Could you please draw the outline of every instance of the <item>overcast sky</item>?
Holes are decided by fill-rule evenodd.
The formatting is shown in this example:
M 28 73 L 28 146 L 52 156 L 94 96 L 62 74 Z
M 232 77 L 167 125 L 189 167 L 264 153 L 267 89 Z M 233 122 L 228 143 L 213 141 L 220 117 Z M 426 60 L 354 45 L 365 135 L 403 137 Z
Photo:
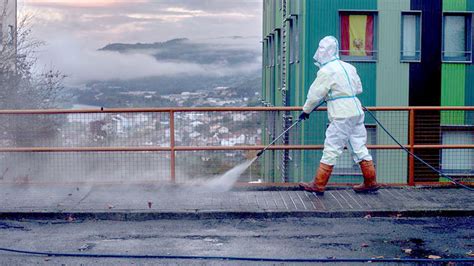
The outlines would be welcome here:
M 245 46 L 251 49 L 260 49 L 260 43 L 262 23 L 262 0 L 135 0 L 131 1 L 115 0 L 19 0 L 19 13 L 25 12 L 34 14 L 34 34 L 37 38 L 47 42 L 40 55 L 40 64 L 55 66 L 69 75 L 76 76 L 76 82 L 83 80 L 87 72 L 82 74 L 78 73 L 81 69 L 94 67 L 89 63 L 93 59 L 95 65 L 100 61 L 105 60 L 110 62 L 101 62 L 103 71 L 113 71 L 113 66 L 119 64 L 118 57 L 114 59 L 110 57 L 98 58 L 96 50 L 109 43 L 120 42 L 126 43 L 147 42 L 160 42 L 172 39 L 185 37 L 197 42 L 215 42 L 219 43 L 240 42 L 234 44 Z M 143 58 L 130 58 L 129 62 L 121 62 L 124 67 L 130 66 L 132 70 L 134 62 L 139 63 Z M 243 36 L 248 38 L 232 40 L 221 38 L 227 36 Z

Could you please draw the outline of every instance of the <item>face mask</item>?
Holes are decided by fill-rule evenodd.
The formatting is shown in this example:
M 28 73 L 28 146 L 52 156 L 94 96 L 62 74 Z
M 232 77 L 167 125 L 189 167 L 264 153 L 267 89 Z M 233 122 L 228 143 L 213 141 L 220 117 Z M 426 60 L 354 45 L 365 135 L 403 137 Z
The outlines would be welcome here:
M 338 44 L 337 40 L 333 37 L 326 37 L 321 41 L 319 46 L 314 57 L 315 63 L 316 66 L 320 68 L 329 62 L 339 59 L 338 52 Z

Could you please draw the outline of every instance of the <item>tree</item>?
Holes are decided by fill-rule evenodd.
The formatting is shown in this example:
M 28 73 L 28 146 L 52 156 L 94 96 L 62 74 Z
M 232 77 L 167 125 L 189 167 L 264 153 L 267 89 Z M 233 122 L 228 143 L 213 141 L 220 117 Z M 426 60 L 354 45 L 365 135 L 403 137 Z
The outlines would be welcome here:
M 20 15 L 17 31 L 16 43 L 17 47 L 10 45 L 1 45 L 0 56 L 0 109 L 45 109 L 57 107 L 58 98 L 63 87 L 63 81 L 66 76 L 60 72 L 51 68 L 45 71 L 40 72 L 34 71 L 37 67 L 37 52 L 45 43 L 32 37 L 32 24 L 34 20 L 32 16 L 28 14 Z M 2 133 L 2 138 L 14 142 L 9 145 L 24 146 L 31 146 L 45 139 L 49 139 L 55 136 L 57 129 L 63 120 L 56 117 L 48 116 L 4 115 L 0 115 L 0 129 Z

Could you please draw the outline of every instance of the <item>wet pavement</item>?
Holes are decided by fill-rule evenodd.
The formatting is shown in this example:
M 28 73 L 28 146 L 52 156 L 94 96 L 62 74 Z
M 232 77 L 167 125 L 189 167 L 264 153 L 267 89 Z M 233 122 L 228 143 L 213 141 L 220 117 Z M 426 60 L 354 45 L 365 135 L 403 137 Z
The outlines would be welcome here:
M 62 218 L 65 214 L 80 218 L 109 219 L 116 220 L 144 220 L 162 218 L 181 218 L 188 216 L 192 218 L 259 217 L 284 217 L 301 216 L 324 217 L 362 217 L 368 214 L 374 216 L 392 216 L 396 215 L 421 217 L 426 216 L 468 216 L 474 214 L 474 201 L 473 192 L 461 189 L 391 188 L 382 189 L 376 194 L 356 194 L 350 189 L 328 190 L 323 197 L 303 191 L 288 189 L 260 190 L 246 190 L 242 189 L 226 192 L 206 191 L 193 187 L 162 186 L 152 185 L 114 185 L 89 186 L 83 185 L 4 185 L 0 186 L 0 218 Z
M 0 247 L 32 251 L 86 254 L 147 255 L 182 256 L 205 256 L 286 259 L 372 259 L 376 258 L 399 259 L 426 259 L 431 257 L 451 260 L 471 258 L 470 262 L 443 265 L 473 265 L 474 235 L 474 198 L 472 192 L 460 189 L 396 188 L 385 188 L 374 194 L 356 194 L 350 189 L 329 190 L 322 196 L 290 188 L 268 189 L 238 189 L 228 192 L 208 191 L 194 187 L 161 186 L 153 185 L 49 185 L 2 185 L 0 189 Z M 50 257 L 0 252 L 0 265 L 55 265 L 59 264 L 72 265 L 90 264 L 97 265 L 223 265 L 292 265 L 297 263 L 257 262 L 228 260 L 176 259 L 79 258 L 75 257 Z M 400 263 L 384 263 L 383 265 L 407 265 Z M 300 263 L 299 265 L 316 265 L 313 263 Z
M 340 259 L 344 258 L 371 259 L 376 258 L 425 259 L 433 255 L 444 259 L 473 259 L 472 263 L 442 264 L 423 264 L 427 265 L 473 265 L 474 259 L 470 255 L 474 249 L 474 217 L 402 218 L 398 217 L 332 218 L 302 217 L 304 218 L 244 219 L 159 220 L 136 222 L 125 221 L 63 220 L 49 220 L 35 221 L 31 220 L 13 221 L 6 220 L 0 221 L 0 247 L 35 251 L 86 254 L 99 254 L 189 256 L 221 256 L 255 258 L 305 259 L 318 258 Z M 65 258 L 13 254 L 0 251 L 0 265 L 27 265 L 36 264 L 57 265 L 61 264 L 72 265 L 162 265 L 294 265 L 290 263 L 274 263 L 193 259 L 187 260 L 169 259 Z M 386 265 L 408 265 L 400 263 L 387 263 Z M 316 265 L 313 263 L 303 263 L 298 265 Z

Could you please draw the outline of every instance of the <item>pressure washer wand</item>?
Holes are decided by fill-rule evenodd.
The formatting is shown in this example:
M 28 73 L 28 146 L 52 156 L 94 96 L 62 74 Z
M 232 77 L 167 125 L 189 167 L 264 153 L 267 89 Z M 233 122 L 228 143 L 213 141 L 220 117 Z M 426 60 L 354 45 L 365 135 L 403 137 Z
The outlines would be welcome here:
M 289 127 L 277 137 L 269 144 L 257 154 L 257 157 L 259 157 L 275 143 L 283 136 L 294 127 L 303 120 L 301 119 L 299 119 Z M 312 113 L 313 112 L 325 103 L 327 101 L 322 101 L 313 109 Z
M 290 130 L 294 127 L 300 122 L 303 120 L 299 119 L 294 123 L 287 129 L 277 137 L 268 145 L 262 150 L 257 154 L 257 157 L 259 157 L 271 146 L 279 139 Z

